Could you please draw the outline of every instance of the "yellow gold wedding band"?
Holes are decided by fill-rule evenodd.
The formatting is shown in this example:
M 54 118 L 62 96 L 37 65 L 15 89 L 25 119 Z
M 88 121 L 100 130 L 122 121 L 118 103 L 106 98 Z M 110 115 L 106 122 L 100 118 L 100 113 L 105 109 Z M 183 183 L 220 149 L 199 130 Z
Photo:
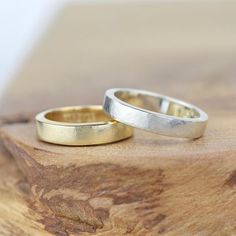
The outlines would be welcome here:
M 133 128 L 119 122 L 115 121 L 110 117 L 103 112 L 102 106 L 73 106 L 71 107 L 65 107 L 48 110 L 40 113 L 36 116 L 36 125 L 38 137 L 42 140 L 46 142 L 57 144 L 74 146 L 95 145 L 115 142 L 121 140 L 125 139 L 133 135 Z

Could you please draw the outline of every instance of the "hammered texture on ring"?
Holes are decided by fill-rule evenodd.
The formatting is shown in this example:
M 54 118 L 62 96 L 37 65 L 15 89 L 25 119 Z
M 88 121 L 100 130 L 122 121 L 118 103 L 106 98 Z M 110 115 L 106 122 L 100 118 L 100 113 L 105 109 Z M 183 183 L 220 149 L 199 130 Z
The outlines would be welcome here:
M 204 133 L 207 124 L 208 118 L 207 114 L 203 111 L 195 106 L 177 99 L 156 93 L 141 90 L 124 88 L 119 88 L 115 89 L 106 90 L 103 107 L 104 111 L 114 119 L 120 122 L 133 127 L 142 129 L 162 135 L 183 138 L 188 138 L 192 139 L 201 137 Z

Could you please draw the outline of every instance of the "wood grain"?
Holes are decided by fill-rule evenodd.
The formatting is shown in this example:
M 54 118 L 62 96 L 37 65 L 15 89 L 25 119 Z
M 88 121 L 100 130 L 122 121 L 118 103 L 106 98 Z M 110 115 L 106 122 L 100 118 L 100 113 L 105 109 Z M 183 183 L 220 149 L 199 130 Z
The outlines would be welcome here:
M 176 50 L 168 49 L 168 44 L 161 43 L 164 49 L 160 51 L 161 46 L 156 47 L 156 40 L 148 43 L 148 39 L 157 39 L 158 33 L 156 29 L 159 9 L 152 6 L 120 7 L 90 7 L 68 8 L 58 19 L 19 72 L 16 79 L 10 86 L 3 99 L 0 135 L 5 147 L 10 151 L 27 180 L 31 191 L 30 201 L 22 217 L 29 217 L 32 213 L 37 215 L 32 222 L 44 228 L 45 232 L 57 235 L 185 235 L 232 235 L 236 233 L 235 207 L 236 197 L 236 79 L 235 47 L 232 41 L 230 51 L 224 50 L 224 40 L 218 40 L 209 51 L 204 51 L 209 43 L 197 45 L 204 50 L 198 52 L 177 44 L 171 44 Z M 43 109 L 57 106 L 83 104 L 101 104 L 105 89 L 110 87 L 135 87 L 156 91 L 194 103 L 206 111 L 210 118 L 206 134 L 200 140 L 190 140 L 167 138 L 137 130 L 134 137 L 125 141 L 107 145 L 87 147 L 67 147 L 48 144 L 37 140 L 33 116 Z M 231 8 L 217 5 L 213 15 L 220 9 L 230 18 Z M 161 9 L 176 17 L 185 9 L 171 10 L 165 6 Z M 167 23 L 163 31 L 167 33 L 173 25 Z M 177 46 L 182 46 L 183 51 L 177 50 Z M 206 20 L 208 15 L 204 13 Z
M 20 172 L 13 159 L 0 143 L 0 201 L 0 235 L 40 235 L 45 236 L 50 235 L 48 231 L 44 230 L 44 225 L 40 222 L 42 218 L 40 214 L 36 211 L 32 209 L 32 206 L 36 204 L 34 199 L 31 193 L 29 184 L 24 177 Z

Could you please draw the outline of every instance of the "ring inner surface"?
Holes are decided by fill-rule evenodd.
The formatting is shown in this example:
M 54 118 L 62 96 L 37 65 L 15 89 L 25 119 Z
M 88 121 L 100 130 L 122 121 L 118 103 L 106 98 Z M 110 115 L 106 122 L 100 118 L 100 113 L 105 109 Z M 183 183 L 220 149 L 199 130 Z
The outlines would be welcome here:
M 115 96 L 124 102 L 140 108 L 164 114 L 171 116 L 174 116 L 184 118 L 195 118 L 200 117 L 200 116 L 199 112 L 195 109 L 186 107 L 186 106 L 171 101 L 164 98 L 162 98 L 145 94 L 138 93 L 126 91 L 117 91 L 116 93 L 115 91 Z
M 81 108 L 77 109 L 72 108 L 70 109 L 65 109 L 52 111 L 46 114 L 45 117 L 50 120 L 59 122 L 72 123 L 89 123 L 106 122 L 111 121 L 111 118 L 110 118 L 105 114 L 103 110 L 94 108 Z

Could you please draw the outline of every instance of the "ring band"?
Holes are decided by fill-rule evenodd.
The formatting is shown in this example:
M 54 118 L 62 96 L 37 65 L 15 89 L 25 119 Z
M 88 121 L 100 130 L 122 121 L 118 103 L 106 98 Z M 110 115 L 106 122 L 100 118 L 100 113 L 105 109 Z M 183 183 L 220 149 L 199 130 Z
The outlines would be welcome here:
M 36 125 L 38 137 L 42 140 L 51 143 L 59 144 L 64 145 L 95 145 L 109 143 L 114 142 L 125 139 L 133 135 L 133 128 L 119 122 L 112 120 L 112 118 L 106 115 L 106 113 L 102 110 L 102 106 L 76 106 L 74 107 L 65 107 L 54 109 L 49 110 L 39 113 L 36 117 Z
M 208 117 L 206 113 L 193 105 L 176 99 L 155 93 L 133 89 L 110 89 L 106 91 L 104 101 L 103 108 L 113 119 L 136 128 L 144 129 L 145 130 L 167 136 L 186 138 L 197 138 L 203 135 L 207 124 Z

